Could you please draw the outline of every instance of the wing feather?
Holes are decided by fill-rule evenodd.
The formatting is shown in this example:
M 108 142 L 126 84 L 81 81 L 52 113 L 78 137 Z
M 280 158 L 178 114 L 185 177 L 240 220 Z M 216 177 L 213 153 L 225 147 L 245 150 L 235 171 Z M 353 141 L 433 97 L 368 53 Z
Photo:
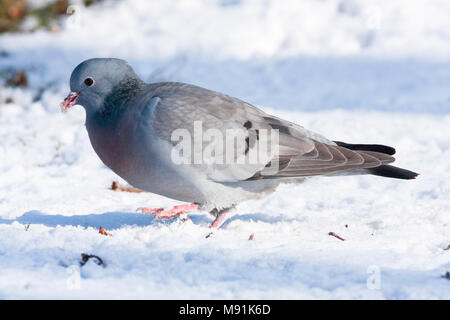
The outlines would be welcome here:
M 227 129 L 243 129 L 247 134 L 246 138 L 247 146 L 242 150 L 232 150 L 237 153 L 236 157 L 243 157 L 247 159 L 249 152 L 258 145 L 253 140 L 258 140 L 262 130 L 278 130 L 279 136 L 278 142 L 279 148 L 279 154 L 275 156 L 267 154 L 267 159 L 256 164 L 244 163 L 218 164 L 207 160 L 202 165 L 196 166 L 197 170 L 203 170 L 210 179 L 221 182 L 278 178 L 290 178 L 332 174 L 337 172 L 377 167 L 395 161 L 390 155 L 372 151 L 353 150 L 340 146 L 317 133 L 311 132 L 296 124 L 267 114 L 261 110 L 242 101 L 213 91 L 190 85 L 178 83 L 160 83 L 154 89 L 154 97 L 159 97 L 158 104 L 154 109 L 152 115 L 152 125 L 158 138 L 164 141 L 176 145 L 171 139 L 171 134 L 175 129 L 184 128 L 194 136 L 194 121 L 201 121 L 203 130 L 212 129 L 219 130 L 224 136 Z M 224 148 L 218 156 L 223 156 L 230 151 Z

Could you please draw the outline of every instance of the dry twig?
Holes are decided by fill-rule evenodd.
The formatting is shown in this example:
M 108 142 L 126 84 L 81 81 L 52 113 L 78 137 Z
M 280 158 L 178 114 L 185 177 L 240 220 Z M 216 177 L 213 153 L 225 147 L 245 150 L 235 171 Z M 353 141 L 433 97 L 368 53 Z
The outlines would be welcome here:
M 340 240 L 343 241 L 345 241 L 345 239 L 344 239 L 335 233 L 333 232 L 329 232 L 328 235 L 335 237 Z
M 89 260 L 90 259 L 92 258 L 97 265 L 105 266 L 105 265 L 102 259 L 99 257 L 95 255 L 90 255 L 83 253 L 82 252 L 81 257 L 80 266 L 84 266 Z

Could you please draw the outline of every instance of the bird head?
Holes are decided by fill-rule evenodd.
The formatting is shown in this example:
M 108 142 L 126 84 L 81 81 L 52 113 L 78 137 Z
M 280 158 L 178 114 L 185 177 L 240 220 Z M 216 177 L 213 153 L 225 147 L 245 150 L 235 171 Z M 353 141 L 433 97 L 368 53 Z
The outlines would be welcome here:
M 120 59 L 110 58 L 95 58 L 84 61 L 77 66 L 72 73 L 70 80 L 70 86 L 71 92 L 64 100 L 61 104 L 61 108 L 62 112 L 66 112 L 72 107 L 77 104 L 83 106 L 88 114 L 95 112 L 102 107 L 107 97 L 112 94 L 117 87 L 122 83 L 128 79 L 140 80 L 133 70 L 126 61 Z

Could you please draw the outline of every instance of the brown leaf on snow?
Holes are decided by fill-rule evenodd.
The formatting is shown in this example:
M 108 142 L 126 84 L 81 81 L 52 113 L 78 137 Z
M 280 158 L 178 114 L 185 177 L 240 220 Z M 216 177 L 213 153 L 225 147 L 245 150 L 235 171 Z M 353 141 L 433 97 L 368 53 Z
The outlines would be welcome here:
M 146 191 L 137 188 L 131 187 L 126 187 L 120 186 L 119 182 L 117 181 L 113 181 L 111 185 L 111 190 L 118 192 L 126 192 L 139 193 L 144 192 Z
M 28 85 L 28 80 L 26 75 L 24 71 L 18 71 L 11 77 L 13 78 L 8 79 L 7 84 L 13 87 L 27 87 Z
M 112 236 L 112 234 L 107 232 L 103 227 L 100 227 L 99 229 L 99 233 L 106 236 Z
M 449 245 L 443 250 L 450 250 L 450 245 Z
M 254 233 L 252 233 L 249 237 L 248 241 L 249 240 L 254 240 Z

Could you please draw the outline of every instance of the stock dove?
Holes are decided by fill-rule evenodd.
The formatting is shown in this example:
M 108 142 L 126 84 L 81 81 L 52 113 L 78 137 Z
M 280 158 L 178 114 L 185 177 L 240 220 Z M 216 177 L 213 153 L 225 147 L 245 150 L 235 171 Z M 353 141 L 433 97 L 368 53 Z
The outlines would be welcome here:
M 216 218 L 211 226 L 218 227 L 224 222 L 232 207 L 245 200 L 260 198 L 272 192 L 282 183 L 298 183 L 309 177 L 323 175 L 371 174 L 390 178 L 413 179 L 418 175 L 414 172 L 389 165 L 394 159 L 395 149 L 381 145 L 351 144 L 330 140 L 289 121 L 272 116 L 241 100 L 193 85 L 175 82 L 144 83 L 124 60 L 109 58 L 97 58 L 84 61 L 75 68 L 70 79 L 71 92 L 61 104 L 62 111 L 66 112 L 76 104 L 82 105 L 86 112 L 86 126 L 92 146 L 104 164 L 133 186 L 157 194 L 189 203 L 169 210 L 144 208 L 143 212 L 152 213 L 161 218 L 170 218 L 197 209 L 208 211 Z

